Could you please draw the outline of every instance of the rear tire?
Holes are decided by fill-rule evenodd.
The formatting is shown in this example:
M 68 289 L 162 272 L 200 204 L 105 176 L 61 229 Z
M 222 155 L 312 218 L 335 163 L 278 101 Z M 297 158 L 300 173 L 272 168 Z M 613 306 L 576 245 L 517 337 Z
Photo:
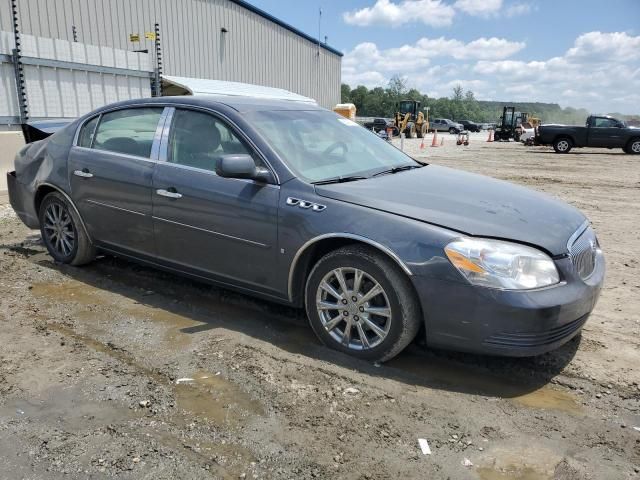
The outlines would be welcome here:
M 95 248 L 91 243 L 75 210 L 60 192 L 51 192 L 44 197 L 39 210 L 39 219 L 42 238 L 49 253 L 57 262 L 78 266 L 88 263 L 95 258 Z
M 562 137 L 557 139 L 553 143 L 553 147 L 556 153 L 564 154 L 569 152 L 573 146 L 572 141 L 568 138 Z
M 635 155 L 640 154 L 640 138 L 635 138 L 631 140 L 630 140 L 628 144 L 624 149 L 626 153 Z
M 452 134 L 457 134 L 458 132 L 456 131 L 458 130 L 453 127 L 449 128 L 449 133 Z
M 393 261 L 373 248 L 362 245 L 350 245 L 331 252 L 320 259 L 311 271 L 306 284 L 305 304 L 308 317 L 312 328 L 321 341 L 328 347 L 367 361 L 386 361 L 396 356 L 414 339 L 422 322 L 421 309 L 408 278 Z

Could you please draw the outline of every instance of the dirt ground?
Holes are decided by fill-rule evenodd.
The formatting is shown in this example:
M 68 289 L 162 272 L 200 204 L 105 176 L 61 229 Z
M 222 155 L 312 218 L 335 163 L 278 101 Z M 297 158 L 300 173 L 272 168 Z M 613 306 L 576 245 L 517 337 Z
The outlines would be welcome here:
M 420 139 L 405 142 L 406 151 L 428 161 L 494 176 L 553 194 L 583 210 L 592 220 L 606 254 L 608 273 L 602 297 L 581 336 L 554 353 L 531 359 L 507 359 L 431 351 L 417 344 L 388 364 L 378 365 L 357 361 L 322 347 L 305 323 L 302 313 L 106 256 L 81 269 L 54 264 L 44 250 L 37 232 L 24 228 L 7 205 L 0 209 L 0 479 L 110 478 L 141 479 L 269 478 L 278 479 L 404 479 L 559 480 L 640 478 L 640 226 L 640 159 L 614 150 L 577 150 L 567 155 L 555 155 L 550 149 L 502 143 L 485 143 L 486 135 L 478 134 L 468 147 L 455 147 L 453 136 L 445 135 L 444 147 L 419 149 Z M 423 456 L 417 438 L 427 439 L 432 453 Z

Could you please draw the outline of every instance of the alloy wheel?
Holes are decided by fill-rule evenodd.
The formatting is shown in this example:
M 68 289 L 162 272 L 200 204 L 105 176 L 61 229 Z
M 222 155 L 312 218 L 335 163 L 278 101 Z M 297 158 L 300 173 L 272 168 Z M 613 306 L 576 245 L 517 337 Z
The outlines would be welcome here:
M 631 146 L 631 151 L 636 154 L 639 154 L 640 152 L 640 141 L 635 141 Z
M 64 257 L 70 256 L 74 249 L 76 239 L 74 227 L 71 217 L 65 206 L 53 201 L 46 208 L 44 216 L 43 232 L 45 233 L 47 243 L 59 254 Z
M 391 304 L 386 293 L 380 283 L 367 273 L 361 269 L 344 267 L 334 269 L 327 274 L 320 283 L 316 295 L 316 308 L 320 319 L 325 329 L 334 340 L 344 346 L 354 350 L 364 350 L 373 348 L 382 343 L 388 335 L 392 320 Z
M 566 140 L 562 140 L 557 143 L 557 149 L 562 152 L 566 151 L 569 147 L 569 142 Z

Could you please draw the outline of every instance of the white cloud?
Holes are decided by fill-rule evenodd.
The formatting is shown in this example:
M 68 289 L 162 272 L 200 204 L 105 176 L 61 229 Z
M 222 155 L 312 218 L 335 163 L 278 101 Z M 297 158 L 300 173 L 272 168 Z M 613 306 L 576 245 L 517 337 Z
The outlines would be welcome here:
M 508 6 L 505 13 L 507 17 L 511 18 L 512 17 L 523 15 L 530 13 L 535 7 L 535 6 L 532 7 L 531 3 L 516 3 Z
M 389 0 L 377 0 L 373 6 L 343 13 L 343 19 L 347 24 L 359 26 L 384 25 L 395 27 L 410 23 L 420 22 L 426 25 L 437 27 L 451 25 L 456 12 L 453 8 L 439 0 L 403 0 L 397 3 Z
M 566 57 L 572 60 L 583 60 L 593 62 L 607 62 L 618 61 L 622 62 L 636 60 L 640 59 L 640 36 L 633 37 L 624 32 L 604 33 L 597 31 L 584 34 L 578 37 L 575 42 L 573 48 L 568 50 Z
M 457 0 L 454 5 L 454 7 L 470 15 L 487 18 L 499 14 L 502 7 L 502 0 Z
M 380 50 L 375 43 L 367 42 L 359 44 L 352 50 L 346 53 L 343 59 L 343 72 L 349 74 L 366 71 L 389 72 L 412 72 L 421 70 L 430 65 L 432 59 L 438 57 L 449 57 L 457 60 L 476 59 L 494 60 L 506 58 L 521 50 L 526 46 L 524 42 L 511 42 L 504 39 L 494 38 L 480 38 L 467 43 L 455 39 L 434 38 L 422 38 L 413 44 L 407 44 L 397 47 Z
M 511 94 L 507 97 L 514 100 L 546 101 L 579 107 L 585 107 L 597 112 L 608 112 L 617 111 L 637 113 L 639 106 L 636 92 L 640 91 L 640 36 L 632 36 L 623 32 L 604 33 L 600 32 L 589 32 L 578 37 L 571 48 L 562 56 L 554 57 L 541 61 L 527 61 L 501 60 L 497 61 L 479 60 L 473 68 L 473 72 L 481 77 L 491 78 L 505 92 Z M 521 90 L 514 87 L 519 85 L 527 87 Z M 512 96 L 516 92 L 520 96 Z
M 423 38 L 413 43 L 392 48 L 380 49 L 375 43 L 363 43 L 346 53 L 343 62 L 343 81 L 351 85 L 384 86 L 394 74 L 406 76 L 409 86 L 415 87 L 431 96 L 449 96 L 453 86 L 459 83 L 465 89 L 472 89 L 478 99 L 513 101 L 535 101 L 559 103 L 564 106 L 584 107 L 594 112 L 607 113 L 617 111 L 637 114 L 640 106 L 640 35 L 634 36 L 624 32 L 590 32 L 579 36 L 563 55 L 537 60 L 517 60 L 508 58 L 525 47 L 524 43 L 495 38 L 481 38 L 465 43 L 457 39 L 437 38 Z

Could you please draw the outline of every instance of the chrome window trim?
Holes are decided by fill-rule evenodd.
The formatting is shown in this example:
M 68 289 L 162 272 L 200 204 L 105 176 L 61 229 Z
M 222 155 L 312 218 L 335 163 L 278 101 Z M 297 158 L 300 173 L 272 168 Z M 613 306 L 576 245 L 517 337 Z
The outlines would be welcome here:
M 183 169 L 196 172 L 205 174 L 213 177 L 222 179 L 226 181 L 230 180 L 253 184 L 265 187 L 280 189 L 280 185 L 275 184 L 258 182 L 252 179 L 230 178 L 224 178 L 219 176 L 213 171 L 196 167 L 174 163 L 164 161 L 160 161 L 156 163 L 175 168 Z
M 288 293 L 289 301 L 293 301 L 293 278 L 296 268 L 298 262 L 303 253 L 311 246 L 318 241 L 329 238 L 341 238 L 357 240 L 370 245 L 382 251 L 395 261 L 408 276 L 413 276 L 413 274 L 406 264 L 402 261 L 398 255 L 389 248 L 371 239 L 356 234 L 346 233 L 331 233 L 327 234 L 324 234 L 314 237 L 303 244 L 296 253 L 290 265 L 288 279 Z
M 266 156 L 257 146 L 249 136 L 231 119 L 223 113 L 208 107 L 196 105 L 184 104 L 179 104 L 178 103 L 169 105 L 174 109 L 181 108 L 189 110 L 202 111 L 212 115 L 230 126 L 234 134 L 246 141 L 252 150 L 256 153 L 273 175 L 277 186 L 281 184 L 280 179 L 276 171 L 268 160 Z M 172 122 L 167 122 L 167 127 L 163 133 L 163 138 L 166 138 L 166 148 L 165 157 L 160 161 L 164 161 L 168 164 L 172 164 L 168 160 L 168 143 L 171 125 Z M 172 121 L 173 112 L 170 116 Z
M 159 217 L 153 216 L 152 219 L 172 224 L 193 229 L 216 236 L 245 243 L 262 248 L 270 248 L 270 245 L 255 241 L 222 233 L 183 223 L 174 221 Z
M 75 146 L 71 148 L 88 151 L 95 153 L 97 152 L 114 156 L 122 157 L 134 160 L 139 160 L 152 163 L 158 163 L 158 161 L 150 158 L 134 155 L 117 152 L 110 151 L 78 146 Z
M 158 161 L 163 162 L 169 164 L 168 159 L 168 145 L 170 128 L 172 123 L 175 111 L 175 107 L 168 107 L 167 110 L 168 110 L 162 127 L 159 151 Z
M 150 158 L 153 160 L 158 161 L 161 147 L 161 141 L 167 117 L 169 114 L 170 107 L 164 107 L 156 128 L 156 131 L 153 138 L 152 149 L 151 147 Z
M 161 140 L 158 135 L 162 133 L 161 125 L 164 125 L 164 119 L 168 106 L 162 104 L 152 103 L 145 103 L 145 104 L 122 106 L 122 105 L 102 111 L 96 115 L 93 115 L 83 120 L 76 130 L 71 148 L 78 148 L 100 152 L 105 152 L 124 156 L 125 157 L 152 161 L 157 163 L 157 152 L 160 146 L 155 144 Z M 162 108 L 163 110 L 160 116 L 156 130 L 154 134 L 153 141 L 149 157 L 145 157 L 141 156 L 116 152 L 94 148 L 95 134 L 102 120 L 102 116 L 107 113 L 123 110 L 139 108 L 150 108 L 148 107 L 158 108 Z M 78 145 L 80 132 L 85 125 L 98 116 L 98 120 L 95 126 L 90 147 L 85 147 Z M 156 153 L 155 158 L 153 153 Z

